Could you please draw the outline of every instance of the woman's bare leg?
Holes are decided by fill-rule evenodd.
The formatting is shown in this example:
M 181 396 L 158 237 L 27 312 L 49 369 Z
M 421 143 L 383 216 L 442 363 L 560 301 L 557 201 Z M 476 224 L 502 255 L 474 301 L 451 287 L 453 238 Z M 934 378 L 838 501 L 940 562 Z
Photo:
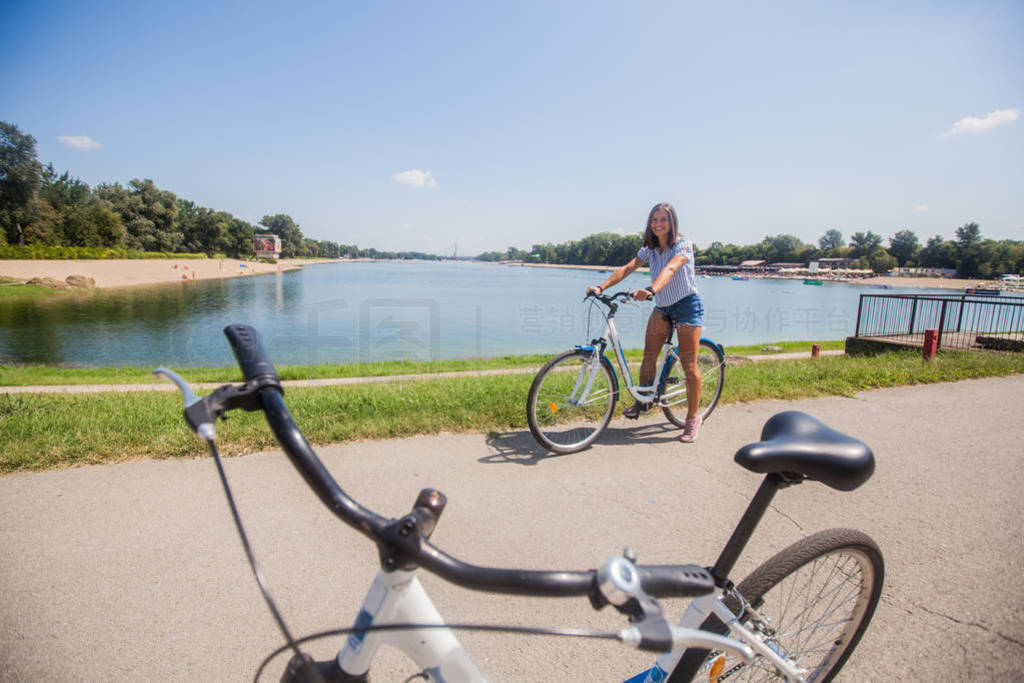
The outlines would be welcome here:
M 644 355 L 639 374 L 639 385 L 649 385 L 653 382 L 657 359 L 660 350 L 671 332 L 671 323 L 665 319 L 659 311 L 654 310 L 649 318 L 645 338 Z
M 691 419 L 697 417 L 699 410 L 699 405 L 702 385 L 701 378 L 697 364 L 697 356 L 702 328 L 698 326 L 677 325 L 678 352 L 679 360 L 685 372 L 688 409 L 686 418 Z

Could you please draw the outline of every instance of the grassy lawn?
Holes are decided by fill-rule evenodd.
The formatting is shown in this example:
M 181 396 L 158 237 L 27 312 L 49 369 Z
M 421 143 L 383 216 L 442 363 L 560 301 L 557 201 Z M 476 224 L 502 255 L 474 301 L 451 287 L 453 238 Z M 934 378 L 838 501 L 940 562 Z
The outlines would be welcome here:
M 553 354 L 536 354 L 482 359 L 466 359 L 428 362 L 400 361 L 354 364 L 284 365 L 278 367 L 279 376 L 284 380 L 382 376 L 412 374 L 429 374 L 449 372 L 521 368 L 539 368 Z M 89 368 L 67 368 L 45 365 L 0 365 L 0 386 L 28 386 L 53 385 L 150 383 L 162 381 L 153 377 L 151 368 L 133 366 Z M 763 350 L 767 345 L 782 347 L 784 352 L 801 351 L 809 353 L 812 343 L 818 343 L 823 350 L 844 348 L 844 340 L 814 342 L 783 342 L 724 348 L 728 355 L 758 355 L 770 353 Z M 201 367 L 178 371 L 191 382 L 234 382 L 242 379 L 236 366 L 222 367 Z M 625 350 L 628 360 L 638 362 L 642 359 L 642 349 Z
M 24 284 L 17 280 L 8 277 L 0 276 L 0 299 L 19 297 L 25 297 L 36 298 L 51 295 L 62 290 L 55 290 L 37 285 L 32 285 Z
M 181 417 L 181 398 L 176 394 L 138 392 L 77 395 L 0 395 L 0 474 L 144 458 L 189 457 L 205 455 L 205 447 L 187 430 Z M 526 429 L 525 400 L 533 375 L 527 374 L 481 377 L 461 377 L 376 384 L 287 389 L 287 403 L 307 438 L 314 444 L 448 432 L 478 432 Z M 722 404 L 765 399 L 789 400 L 826 395 L 850 396 L 865 389 L 1024 373 L 1024 354 L 989 352 L 947 352 L 931 362 L 924 362 L 916 351 L 862 357 L 837 356 L 741 365 L 727 368 Z M 236 412 L 218 426 L 221 449 L 228 455 L 276 447 L 262 414 Z M 542 358 L 523 359 L 521 364 L 539 368 Z M 190 382 L 202 379 L 192 370 L 185 373 Z

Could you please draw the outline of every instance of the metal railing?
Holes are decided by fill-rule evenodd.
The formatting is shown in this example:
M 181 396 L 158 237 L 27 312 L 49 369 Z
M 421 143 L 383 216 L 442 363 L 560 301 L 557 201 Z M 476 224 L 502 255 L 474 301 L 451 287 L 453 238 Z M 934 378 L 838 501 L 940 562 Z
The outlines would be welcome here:
M 871 338 L 914 346 L 923 345 L 925 329 L 937 329 L 939 348 L 975 349 L 990 348 L 1024 350 L 1024 295 L 1004 295 L 989 297 L 965 294 L 860 294 L 855 336 L 859 338 Z

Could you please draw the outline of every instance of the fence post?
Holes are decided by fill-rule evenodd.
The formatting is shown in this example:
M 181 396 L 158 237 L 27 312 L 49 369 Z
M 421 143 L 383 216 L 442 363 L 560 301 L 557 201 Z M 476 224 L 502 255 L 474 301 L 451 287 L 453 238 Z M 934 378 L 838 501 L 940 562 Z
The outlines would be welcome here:
M 938 345 L 938 334 L 936 329 L 926 329 L 924 335 L 923 351 L 922 354 L 924 360 L 932 360 L 936 356 Z
M 913 335 L 914 326 L 916 314 L 916 310 L 918 298 L 915 294 L 912 299 L 912 306 L 910 316 L 910 326 L 908 332 L 909 335 Z
M 946 314 L 947 299 L 942 301 L 936 343 L 936 352 L 941 346 L 941 342 Z
M 864 295 L 862 293 L 859 297 L 858 311 L 854 337 L 859 337 L 859 332 L 861 320 L 861 315 L 864 303 Z

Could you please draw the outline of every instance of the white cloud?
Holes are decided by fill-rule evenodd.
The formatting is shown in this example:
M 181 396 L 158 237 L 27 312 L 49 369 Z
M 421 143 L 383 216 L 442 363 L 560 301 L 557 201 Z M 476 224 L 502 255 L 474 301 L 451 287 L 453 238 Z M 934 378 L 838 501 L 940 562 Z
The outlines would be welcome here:
M 952 128 L 944 133 L 945 136 L 963 133 L 971 133 L 986 130 L 1002 124 L 1012 123 L 1020 118 L 1020 109 L 999 109 L 991 112 L 981 117 L 975 117 L 971 116 L 962 118 L 954 123 Z
M 437 183 L 429 171 L 423 171 L 416 169 L 411 169 L 391 175 L 391 179 L 396 182 L 409 185 L 415 187 L 436 187 Z
M 58 140 L 68 146 L 79 151 L 87 151 L 101 148 L 100 144 L 88 136 L 59 136 Z
M 926 205 L 919 205 L 915 207 L 914 206 L 914 211 L 921 212 L 925 212 L 929 211 L 929 207 Z

